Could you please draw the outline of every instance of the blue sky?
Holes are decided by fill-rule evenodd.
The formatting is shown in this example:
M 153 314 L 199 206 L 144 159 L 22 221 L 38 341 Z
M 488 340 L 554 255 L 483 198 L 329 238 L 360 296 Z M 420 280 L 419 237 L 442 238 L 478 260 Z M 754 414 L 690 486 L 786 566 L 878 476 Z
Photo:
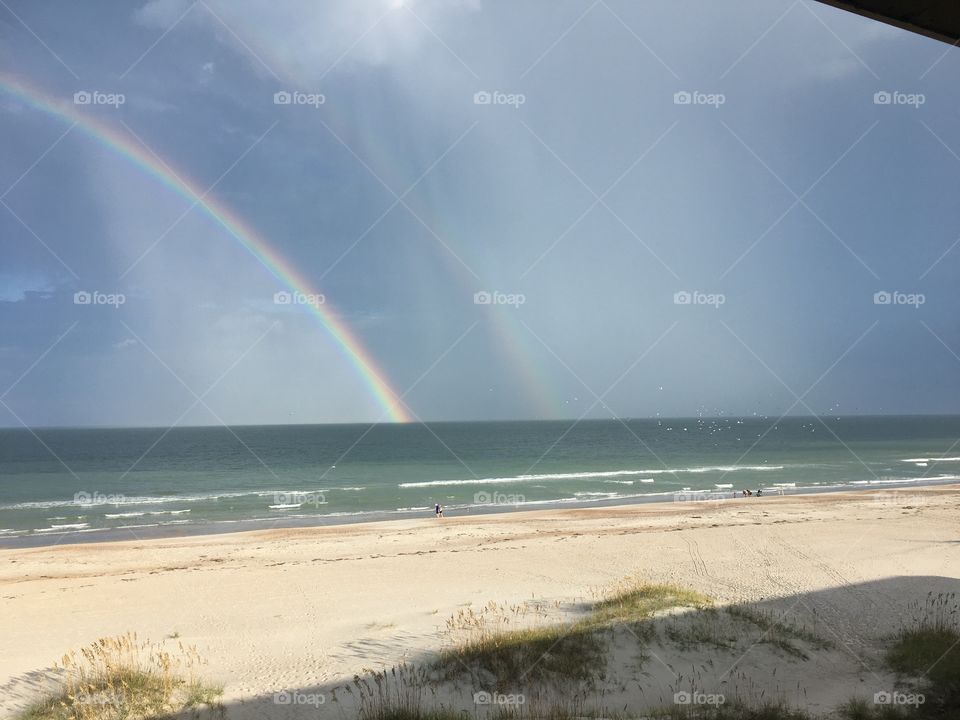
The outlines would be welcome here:
M 612 0 L 516 4 L 478 0 L 360 0 L 348 3 L 153 0 L 142 4 L 13 2 L 0 9 L 0 66 L 5 75 L 69 103 L 78 91 L 122 94 L 125 102 L 73 108 L 150 150 L 237 215 L 303 276 L 364 346 L 415 416 L 426 420 L 747 414 L 960 412 L 960 330 L 956 314 L 960 260 L 958 49 L 811 2 L 676 3 Z M 373 421 L 383 410 L 349 360 L 308 312 L 271 301 L 282 285 L 234 239 L 158 181 L 69 124 L 39 112 L 8 92 L 0 97 L 0 425 L 141 425 Z M 123 295 L 122 306 L 74 304 L 81 291 Z M 323 96 L 323 104 L 277 105 L 276 92 Z M 495 293 L 492 305 L 474 303 L 481 291 Z

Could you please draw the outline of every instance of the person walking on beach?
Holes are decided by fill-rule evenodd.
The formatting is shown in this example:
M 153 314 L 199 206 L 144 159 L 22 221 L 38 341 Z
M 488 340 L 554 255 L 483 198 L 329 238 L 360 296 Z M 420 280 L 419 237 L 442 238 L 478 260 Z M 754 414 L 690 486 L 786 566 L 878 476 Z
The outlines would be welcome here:
M 443 510 L 442 506 L 438 503 L 435 506 L 435 514 L 437 518 L 442 518 L 443 516 Z

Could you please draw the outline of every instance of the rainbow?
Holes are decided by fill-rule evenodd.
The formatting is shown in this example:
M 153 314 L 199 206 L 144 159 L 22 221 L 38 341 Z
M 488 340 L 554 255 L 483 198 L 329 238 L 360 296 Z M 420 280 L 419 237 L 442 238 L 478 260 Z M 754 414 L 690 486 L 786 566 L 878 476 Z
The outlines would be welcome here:
M 569 407 L 564 404 L 553 379 L 539 359 L 556 366 L 556 359 L 544 356 L 546 349 L 520 321 L 520 313 L 509 307 L 488 307 L 482 314 L 490 348 L 498 354 L 505 370 L 509 370 L 518 380 L 517 387 L 537 417 L 561 419 L 569 415 Z M 321 89 L 323 80 L 340 61 L 333 62 L 315 83 L 302 76 L 304 69 L 316 70 L 315 64 L 297 64 L 287 52 L 287 43 L 277 43 L 275 33 L 241 13 L 230 13 L 229 22 L 244 48 L 239 56 L 248 61 L 255 56 L 277 80 L 286 82 L 289 88 L 309 88 L 312 92 Z M 463 257 L 470 257 L 469 248 L 463 246 L 463 234 L 443 211 L 448 204 L 443 200 L 430 197 L 427 183 L 422 183 L 407 201 L 436 232 Z M 382 136 L 377 133 L 362 134 L 363 146 L 372 152 L 362 154 L 384 160 L 374 168 L 389 184 L 399 188 L 411 180 L 402 168 L 389 164 L 397 158 L 396 148 L 384 146 Z M 450 277 L 458 279 L 465 293 L 471 295 L 479 289 L 476 276 L 468 271 L 455 255 L 445 251 L 438 253 L 439 260 L 447 267 Z M 400 4 L 394 2 L 392 12 L 404 14 Z M 326 106 L 331 114 L 336 112 L 339 102 Z M 417 20 L 410 14 L 404 18 L 416 24 Z M 417 198 L 422 200 L 423 208 L 417 207 Z M 354 127 L 363 123 L 349 122 L 348 126 Z M 389 10 L 384 9 L 383 20 Z M 379 19 L 370 30 L 379 25 Z
M 49 96 L 8 74 L 0 73 L 0 90 L 49 116 L 68 123 L 73 123 L 88 136 L 139 168 L 168 188 L 194 205 L 244 247 L 257 261 L 290 290 L 308 295 L 318 294 L 297 270 L 248 225 L 223 203 L 207 197 L 194 181 L 150 153 L 146 148 L 125 135 L 76 111 L 73 103 Z M 320 305 L 303 305 L 319 322 L 349 361 L 383 410 L 382 417 L 398 423 L 411 422 L 414 418 L 363 345 L 327 303 Z

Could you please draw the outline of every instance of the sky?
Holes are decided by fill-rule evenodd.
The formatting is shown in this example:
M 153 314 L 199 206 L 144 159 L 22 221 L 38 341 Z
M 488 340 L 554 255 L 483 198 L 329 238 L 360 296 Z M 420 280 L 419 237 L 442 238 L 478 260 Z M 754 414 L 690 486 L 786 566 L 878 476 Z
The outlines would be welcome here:
M 710 2 L 385 0 L 258 2 L 235 0 L 61 3 L 7 0 L 0 14 L 0 426 L 130 426 L 744 415 L 960 413 L 960 204 L 959 49 L 806 0 L 746 0 L 733 7 Z

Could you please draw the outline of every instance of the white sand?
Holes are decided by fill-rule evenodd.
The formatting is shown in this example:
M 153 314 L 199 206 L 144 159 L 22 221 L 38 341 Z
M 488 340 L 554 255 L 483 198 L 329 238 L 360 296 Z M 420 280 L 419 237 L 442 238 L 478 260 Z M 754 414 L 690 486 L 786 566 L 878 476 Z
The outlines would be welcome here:
M 789 662 L 763 648 L 722 656 L 695 682 L 730 692 L 750 687 L 778 690 L 790 700 L 825 710 L 857 693 L 871 695 L 892 681 L 878 666 L 877 640 L 930 591 L 956 590 L 960 569 L 960 486 L 745 499 L 696 504 L 666 504 L 583 510 L 554 510 L 474 517 L 433 519 L 158 540 L 0 551 L 0 716 L 6 717 L 36 696 L 39 678 L 64 652 L 104 636 L 136 631 L 140 637 L 161 640 L 175 632 L 209 661 L 205 674 L 224 685 L 229 717 L 307 717 L 309 709 L 274 705 L 273 693 L 286 690 L 319 691 L 368 667 L 389 666 L 437 651 L 444 643 L 444 621 L 462 606 L 543 598 L 567 603 L 590 598 L 591 591 L 630 574 L 700 590 L 722 603 L 750 601 L 818 620 L 817 630 L 836 647 L 815 662 Z M 672 698 L 677 677 L 667 666 L 690 658 L 647 661 L 645 679 L 637 679 L 624 649 L 623 697 L 637 697 L 637 685 L 645 682 L 644 699 Z M 712 663 L 702 652 L 694 659 Z

